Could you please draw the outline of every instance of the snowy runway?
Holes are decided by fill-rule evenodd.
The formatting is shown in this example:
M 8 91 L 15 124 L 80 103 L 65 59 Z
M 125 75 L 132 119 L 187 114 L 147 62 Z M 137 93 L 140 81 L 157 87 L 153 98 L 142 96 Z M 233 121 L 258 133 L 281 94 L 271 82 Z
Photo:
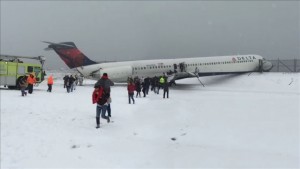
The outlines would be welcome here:
M 222 168 L 243 168 L 247 167 L 256 168 L 299 168 L 299 130 L 300 74 L 275 73 L 251 74 L 252 75 L 204 77 L 200 78 L 206 87 L 201 86 L 196 78 L 177 81 L 178 85 L 170 89 L 170 99 L 162 99 L 162 90 L 158 96 L 152 92 L 145 98 L 136 98 L 136 105 L 128 104 L 126 85 L 117 85 L 112 88 L 112 123 L 107 124 L 105 119 L 101 119 L 101 129 L 95 129 L 95 107 L 92 103 L 91 96 L 95 81 L 85 80 L 85 86 L 78 86 L 74 92 L 68 94 L 62 85 L 62 74 L 54 74 L 54 84 L 52 93 L 46 92 L 47 86 L 45 82 L 34 88 L 34 93 L 26 97 L 20 97 L 20 91 L 1 89 L 1 168 L 138 168 L 207 168 L 211 167 Z

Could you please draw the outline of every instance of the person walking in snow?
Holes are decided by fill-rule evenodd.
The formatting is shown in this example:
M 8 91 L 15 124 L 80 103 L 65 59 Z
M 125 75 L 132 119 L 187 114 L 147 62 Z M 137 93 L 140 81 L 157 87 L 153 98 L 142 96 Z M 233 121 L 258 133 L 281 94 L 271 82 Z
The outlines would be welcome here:
M 79 81 L 78 76 L 79 75 L 75 74 L 75 85 L 77 86 Z
M 142 87 L 142 91 L 144 96 L 142 97 L 146 97 L 147 93 L 147 89 L 149 89 L 149 88 L 146 83 L 146 81 L 144 81 L 144 83 L 143 81 L 141 85 Z
M 110 121 L 110 119 L 107 115 L 106 117 L 106 112 L 108 104 L 107 102 L 109 97 L 109 94 L 104 92 L 106 91 L 101 87 L 97 88 L 95 88 L 93 92 L 92 98 L 93 104 L 97 103 L 96 110 L 96 128 L 100 128 L 100 116 L 104 119 L 106 119 L 108 124 Z
M 26 78 L 26 76 L 20 80 L 19 84 L 21 92 L 22 97 L 23 96 L 26 96 L 27 94 L 27 92 L 25 91 L 28 85 Z
M 129 104 L 131 104 L 131 99 L 133 102 L 134 105 L 135 103 L 134 96 L 135 86 L 133 82 L 130 82 L 127 87 L 128 93 Z
M 69 75 L 67 75 L 64 77 L 64 81 L 67 92 L 68 94 L 70 91 L 71 85 L 69 79 L 70 79 Z
M 48 87 L 47 92 L 51 92 L 52 90 L 53 81 L 53 77 L 54 76 L 50 75 L 47 80 L 48 82 L 47 83 Z
M 138 96 L 141 97 L 141 84 L 139 79 L 137 79 L 135 83 L 135 89 L 137 93 L 136 94 L 136 99 Z
M 146 95 L 148 95 L 150 86 L 150 78 L 148 77 L 144 79 L 145 87 L 145 91 Z
M 67 84 L 69 77 L 68 75 L 65 75 L 63 79 L 64 81 L 64 88 L 68 87 L 67 86 Z
M 83 79 L 84 79 L 83 75 L 81 75 L 78 77 L 79 83 L 79 85 L 82 86 L 83 84 Z
M 31 94 L 32 94 L 33 90 L 33 86 L 36 82 L 36 80 L 33 74 L 30 74 L 27 79 L 28 87 L 28 93 Z
M 76 86 L 78 85 L 78 77 L 75 73 L 75 76 L 73 76 L 74 80 L 73 85 L 73 90 L 76 90 Z
M 103 73 L 102 77 L 95 83 L 94 88 L 99 88 L 100 86 L 103 87 L 104 91 L 109 94 L 110 98 L 109 100 L 111 100 L 111 86 L 114 86 L 114 82 L 113 82 L 108 78 L 108 74 L 107 73 Z M 107 109 L 108 115 L 110 118 L 111 116 L 111 103 L 110 105 L 111 101 L 110 103 L 109 101 Z
M 155 76 L 154 79 L 154 93 L 159 94 L 160 87 L 159 84 L 159 78 Z
M 167 82 L 165 82 L 163 88 L 164 93 L 163 94 L 163 98 L 165 98 L 165 94 L 167 94 L 167 98 L 169 98 L 169 83 Z
M 74 75 L 70 75 L 69 80 L 70 92 L 73 92 L 75 83 L 75 79 L 76 80 L 73 76 Z

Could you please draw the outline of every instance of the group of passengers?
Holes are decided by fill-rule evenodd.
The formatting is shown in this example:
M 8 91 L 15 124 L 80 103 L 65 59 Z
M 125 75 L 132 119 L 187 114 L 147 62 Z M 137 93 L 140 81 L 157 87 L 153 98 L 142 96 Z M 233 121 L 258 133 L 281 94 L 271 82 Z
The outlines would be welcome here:
M 29 74 L 28 76 L 21 77 L 18 81 L 18 85 L 21 91 L 21 95 L 23 96 L 27 96 L 27 94 L 26 90 L 28 90 L 28 93 L 31 94 L 33 93 L 33 87 L 36 83 L 36 79 L 34 75 L 33 74 Z M 77 84 L 82 85 L 83 81 L 83 76 L 79 76 L 75 75 L 76 76 L 70 75 L 66 75 L 63 77 L 64 83 L 64 88 L 66 88 L 68 93 L 73 92 L 74 89 L 75 91 Z M 47 83 L 48 87 L 47 92 L 52 92 L 53 81 L 53 75 L 49 75 L 47 79 Z
M 79 76 L 76 74 L 75 76 L 71 75 L 65 75 L 63 79 L 64 81 L 64 88 L 66 88 L 68 93 L 73 92 L 73 90 L 76 90 L 76 86 L 79 84 L 81 86 L 82 86 L 83 80 L 83 76 Z
M 159 94 L 159 88 L 163 88 L 164 91 L 163 98 L 165 98 L 165 93 L 169 99 L 169 83 L 166 75 L 158 77 L 150 78 L 128 77 L 127 85 L 129 104 L 131 104 L 131 99 L 135 105 L 134 92 L 137 92 L 135 97 L 141 97 L 141 90 L 143 93 L 143 97 L 147 96 L 150 90 L 155 92 L 153 93 Z M 92 99 L 93 103 L 97 103 L 96 110 L 96 128 L 100 128 L 100 117 L 106 119 L 108 123 L 110 122 L 111 112 L 111 98 L 110 94 L 111 90 L 110 87 L 114 85 L 114 84 L 108 77 L 107 73 L 104 73 L 102 77 L 95 83 L 94 87 L 94 91 L 92 95 Z M 28 88 L 28 92 L 31 94 L 33 90 L 33 85 L 36 81 L 33 75 L 29 75 L 20 80 L 19 84 L 21 91 L 22 97 L 27 95 L 26 89 Z M 65 75 L 63 79 L 64 81 L 64 88 L 67 88 L 67 93 L 71 92 L 76 89 L 76 85 L 78 85 L 79 79 L 77 75 L 73 76 L 74 75 Z M 48 86 L 47 92 L 51 92 L 53 83 L 53 77 L 54 76 L 50 75 L 47 82 Z M 109 113 L 106 115 L 106 111 Z
M 167 97 L 168 99 L 169 97 L 169 83 L 166 75 L 163 76 L 151 78 L 128 77 L 127 81 L 128 101 L 130 105 L 131 103 L 135 104 L 134 94 L 136 93 L 135 98 L 141 97 L 141 90 L 143 93 L 143 97 L 147 97 L 145 96 L 149 94 L 150 85 L 152 90 L 157 94 L 159 94 L 159 90 L 161 87 L 164 91 L 163 98 Z M 108 74 L 107 73 L 103 73 L 102 77 L 96 82 L 94 86 L 94 90 L 92 94 L 92 100 L 93 104 L 97 104 L 96 107 L 96 129 L 100 128 L 100 117 L 107 120 L 108 124 L 110 122 L 111 112 L 111 94 L 110 96 L 111 90 L 110 86 L 114 86 L 114 83 L 108 78 Z M 108 114 L 106 116 L 106 110 Z
M 18 85 L 21 91 L 21 95 L 23 96 L 27 96 L 27 94 L 26 90 L 28 90 L 28 93 L 31 94 L 33 93 L 33 87 L 36 83 L 36 79 L 33 73 L 32 73 L 27 76 L 25 76 L 21 77 L 18 81 Z M 53 77 L 54 76 L 50 75 L 47 80 L 47 83 L 48 87 L 47 92 L 51 92 L 52 90 L 53 81 Z
M 127 81 L 128 85 L 127 84 L 128 96 L 128 100 L 130 105 L 131 103 L 131 99 L 134 105 L 135 102 L 134 97 L 134 92 L 136 92 L 136 98 L 141 97 L 141 90 L 143 93 L 143 97 L 147 97 L 145 96 L 148 95 L 150 88 L 152 92 L 153 91 L 155 92 L 153 93 L 159 94 L 159 90 L 162 89 L 163 89 L 163 98 L 167 97 L 168 99 L 169 97 L 169 86 L 170 84 L 166 75 L 165 75 L 158 77 L 156 76 L 152 78 L 146 77 L 148 78 L 141 78 L 137 77 L 131 78 L 133 77 L 128 77 Z
M 36 82 L 36 79 L 34 75 L 33 74 L 29 74 L 28 76 L 21 77 L 18 82 L 18 85 L 21 91 L 21 95 L 23 96 L 27 96 L 26 88 L 27 90 L 28 88 L 28 93 L 31 94 L 33 93 L 33 86 Z

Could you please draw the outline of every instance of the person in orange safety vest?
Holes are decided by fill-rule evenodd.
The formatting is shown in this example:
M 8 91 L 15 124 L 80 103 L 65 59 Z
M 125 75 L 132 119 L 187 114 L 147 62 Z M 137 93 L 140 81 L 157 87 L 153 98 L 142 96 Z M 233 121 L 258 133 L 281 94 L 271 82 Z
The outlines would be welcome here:
M 52 90 L 53 81 L 53 77 L 51 74 L 48 78 L 48 82 L 47 85 L 48 83 L 48 88 L 47 92 L 51 92 Z
M 33 86 L 36 82 L 36 80 L 33 74 L 30 74 L 27 79 L 28 87 L 28 93 L 31 94 L 32 94 L 33 90 Z

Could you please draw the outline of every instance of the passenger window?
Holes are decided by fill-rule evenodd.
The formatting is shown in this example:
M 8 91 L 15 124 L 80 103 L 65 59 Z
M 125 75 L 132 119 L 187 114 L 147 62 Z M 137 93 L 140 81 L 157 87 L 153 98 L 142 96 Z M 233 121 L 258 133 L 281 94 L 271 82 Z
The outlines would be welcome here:
M 19 66 L 18 69 L 18 74 L 25 74 L 25 67 L 23 66 Z
M 36 76 L 38 76 L 41 71 L 41 68 L 39 67 L 34 67 L 34 71 Z
M 33 67 L 32 66 L 28 66 L 27 68 L 27 72 L 33 72 Z

